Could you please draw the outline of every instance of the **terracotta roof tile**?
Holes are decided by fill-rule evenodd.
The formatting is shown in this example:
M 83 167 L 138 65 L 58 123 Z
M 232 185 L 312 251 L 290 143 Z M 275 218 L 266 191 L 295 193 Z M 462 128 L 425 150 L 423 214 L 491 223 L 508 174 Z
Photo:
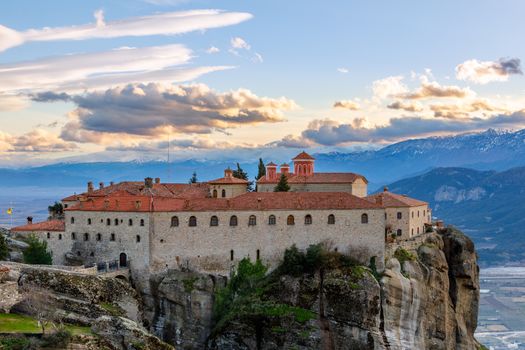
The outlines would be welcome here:
M 236 178 L 232 176 L 233 177 L 225 177 L 213 180 L 206 182 L 209 184 L 248 184 L 248 181 L 243 179 Z
M 28 224 L 12 228 L 11 231 L 19 232 L 20 231 L 56 231 L 61 232 L 65 231 L 65 222 L 62 220 L 49 220 L 41 222 L 38 223 Z
M 401 195 L 386 191 L 367 196 L 365 199 L 373 203 L 377 203 L 379 198 L 379 203 L 383 203 L 381 205 L 386 208 L 391 207 L 413 207 L 417 206 L 428 205 L 428 203 L 426 202 L 411 198 L 404 195 Z
M 314 160 L 316 159 L 307 153 L 303 151 L 302 152 L 297 155 L 297 156 L 292 159 L 294 160 Z
M 315 173 L 310 176 L 297 176 L 293 174 L 287 174 L 287 179 L 289 184 L 300 183 L 353 183 L 358 179 L 362 179 L 366 183 L 368 183 L 367 179 L 363 176 L 358 174 L 352 173 Z M 257 182 L 261 184 L 268 183 L 278 183 L 280 178 L 281 173 L 277 173 L 276 179 L 270 180 L 265 177 L 261 178 Z
M 278 165 L 272 162 L 269 163 L 265 165 L 267 166 L 271 166 L 275 167 Z

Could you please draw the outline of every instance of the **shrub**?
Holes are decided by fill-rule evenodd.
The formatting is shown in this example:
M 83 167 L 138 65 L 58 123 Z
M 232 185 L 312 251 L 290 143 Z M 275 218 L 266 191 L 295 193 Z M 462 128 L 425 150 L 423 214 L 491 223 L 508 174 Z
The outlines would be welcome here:
M 3 234 L 0 234 L 0 260 L 5 260 L 9 255 L 8 247 L 6 238 L 5 237 Z
M 66 329 L 61 329 L 56 332 L 44 335 L 42 338 L 42 346 L 45 347 L 51 347 L 55 348 L 59 347 L 63 347 L 67 346 L 71 339 L 71 332 Z
M 29 235 L 27 242 L 29 245 L 23 252 L 23 258 L 25 263 L 31 264 L 35 264 L 52 265 L 52 253 L 47 250 L 47 242 L 38 240 L 38 238 L 34 235 Z
M 415 255 L 409 252 L 403 248 L 401 247 L 400 247 L 395 251 L 394 256 L 399 262 L 401 266 L 407 261 L 413 261 L 416 259 Z

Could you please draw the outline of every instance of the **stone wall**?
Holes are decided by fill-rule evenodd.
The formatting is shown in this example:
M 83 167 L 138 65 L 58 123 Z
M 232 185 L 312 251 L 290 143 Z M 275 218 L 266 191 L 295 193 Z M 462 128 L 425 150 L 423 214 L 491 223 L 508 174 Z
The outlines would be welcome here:
M 66 261 L 65 258 L 66 253 L 70 252 L 73 244 L 73 242 L 70 235 L 66 234 L 65 232 L 51 231 L 18 231 L 14 232 L 14 238 L 26 238 L 32 234 L 36 236 L 39 240 L 47 242 L 48 250 L 52 251 L 52 261 L 54 265 L 64 265 Z
M 428 208 L 427 204 L 422 206 L 413 207 L 385 208 L 386 214 L 386 224 L 392 233 L 397 235 L 398 230 L 401 230 L 402 234 L 398 237 L 402 239 L 408 239 L 424 232 L 425 230 L 425 224 L 430 222 L 429 217 Z M 398 218 L 398 213 L 401 213 L 401 219 Z
M 217 192 L 217 198 L 229 198 L 230 198 L 247 193 L 247 185 L 243 184 L 211 184 L 210 187 L 210 194 L 213 198 L 213 191 L 216 190 Z M 225 196 L 223 197 L 222 195 L 222 191 L 224 190 L 225 192 Z
M 152 252 L 151 268 L 153 272 L 173 268 L 188 268 L 213 273 L 227 274 L 231 267 L 244 257 L 255 259 L 259 256 L 263 263 L 273 266 L 281 260 L 285 249 L 295 244 L 302 250 L 310 245 L 326 241 L 330 242 L 332 248 L 342 252 L 348 252 L 361 258 L 365 264 L 371 256 L 376 256 L 378 262 L 383 262 L 384 246 L 384 209 L 368 209 L 366 210 L 316 210 L 310 211 L 286 210 L 269 210 L 233 212 L 180 212 L 176 214 L 179 219 L 179 227 L 170 227 L 171 217 L 176 213 L 155 213 L 153 217 Z M 191 215 L 197 217 L 197 227 L 189 227 L 188 222 Z M 210 219 L 215 214 L 219 220 L 219 226 L 210 226 Z M 232 214 L 237 215 L 238 225 L 234 227 L 229 225 Z M 255 215 L 258 223 L 254 226 L 248 225 L 250 215 Z M 276 215 L 276 225 L 268 225 L 269 215 Z M 368 214 L 368 224 L 361 224 L 361 216 L 364 212 Z M 327 221 L 330 214 L 335 214 L 335 224 L 329 225 Z M 312 224 L 305 225 L 305 214 L 312 215 Z M 295 219 L 295 225 L 287 225 L 287 218 L 291 214 Z

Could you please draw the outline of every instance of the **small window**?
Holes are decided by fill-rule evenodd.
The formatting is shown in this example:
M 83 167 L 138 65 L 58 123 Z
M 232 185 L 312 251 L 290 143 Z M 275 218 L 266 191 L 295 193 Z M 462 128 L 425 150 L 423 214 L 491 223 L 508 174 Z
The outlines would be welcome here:
M 140 226 L 144 226 L 144 219 L 141 219 L 140 222 Z
M 94 255 L 94 252 L 91 252 L 90 255 L 90 257 L 94 257 L 95 253 Z
M 128 225 L 131 226 L 133 226 L 133 220 L 130 218 L 128 221 Z
M 106 225 L 109 226 L 111 225 L 111 219 L 107 218 L 106 221 Z
M 420 232 L 420 228 L 418 226 L 417 228 L 417 234 L 421 233 Z
M 420 211 L 418 209 L 417 213 L 417 216 L 420 217 Z
M 89 233 L 84 233 L 84 241 L 89 241 Z
M 50 232 L 47 232 L 47 239 L 50 239 Z
M 276 219 L 275 215 L 270 215 L 268 220 L 268 224 L 271 225 L 275 225 L 276 223 Z
M 328 224 L 335 224 L 335 216 L 332 214 L 331 213 L 328 217 Z
M 230 250 L 230 260 L 233 261 L 234 259 L 234 251 L 232 250 Z
M 414 230 L 412 227 L 411 231 L 411 235 L 414 235 Z
M 230 226 L 237 226 L 238 224 L 238 220 L 237 216 L 234 215 L 230 217 Z
M 222 189 L 221 195 L 223 199 L 224 198 L 226 197 L 226 193 L 225 189 Z
M 368 222 L 368 215 L 365 213 L 364 212 L 361 216 L 361 223 L 363 224 L 367 224 Z
M 210 219 L 210 226 L 218 226 L 219 222 L 219 221 L 218 217 L 214 215 Z
M 305 225 L 311 225 L 312 223 L 312 216 L 309 214 L 305 216 L 305 222 L 304 220 Z
M 92 219 L 90 218 L 87 219 L 87 224 L 90 225 L 92 224 Z
M 424 209 L 423 211 L 423 217 L 427 216 L 426 215 L 426 211 Z
M 294 216 L 293 215 L 289 215 L 287 218 L 287 225 L 293 225 L 295 224 L 294 220 Z
M 102 236 L 101 233 L 97 233 L 96 238 L 97 241 L 101 241 L 102 240 Z
M 397 231 L 397 236 L 401 236 L 402 235 L 402 231 L 403 230 L 399 229 Z
M 76 233 L 74 232 L 71 233 L 71 238 L 72 240 L 76 240 Z
M 64 208 L 67 209 L 68 208 L 68 204 L 64 204 Z
M 115 241 L 115 233 L 111 233 L 110 237 L 110 241 Z
M 179 225 L 179 218 L 177 216 L 173 216 L 171 219 L 171 227 L 178 227 Z
M 217 198 L 218 194 L 218 193 L 216 189 L 214 189 L 212 193 L 213 198 Z
M 414 212 L 412 210 L 411 217 L 414 218 Z
M 81 256 L 81 252 L 79 251 L 77 251 L 77 256 Z
M 259 260 L 260 260 L 260 251 L 258 248 L 256 251 L 256 259 Z
M 385 211 L 384 215 L 384 219 L 387 220 L 387 214 Z
M 189 225 L 190 227 L 194 227 L 197 226 L 197 218 L 195 216 L 191 216 L 189 219 Z
M 256 217 L 255 215 L 251 215 L 250 214 L 249 219 L 248 225 L 251 226 L 255 226 L 256 224 Z
M 74 216 L 73 218 L 72 216 L 70 220 L 71 224 L 74 224 L 75 220 Z
M 136 242 L 139 243 L 140 243 L 141 239 L 141 236 L 140 235 L 136 235 Z
M 114 223 L 116 227 L 117 226 L 119 225 L 119 221 L 116 217 L 116 219 L 114 219 Z
M 397 217 L 398 221 L 400 219 L 402 219 L 402 213 L 401 212 L 397 212 Z

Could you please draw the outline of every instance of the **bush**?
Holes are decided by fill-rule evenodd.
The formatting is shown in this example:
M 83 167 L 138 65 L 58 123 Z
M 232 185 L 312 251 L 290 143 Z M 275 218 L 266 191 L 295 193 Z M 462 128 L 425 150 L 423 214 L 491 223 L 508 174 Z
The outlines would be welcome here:
M 71 339 L 71 332 L 66 329 L 61 329 L 53 333 L 47 334 L 42 337 L 42 346 L 45 347 L 53 347 L 51 348 L 63 347 L 67 346 Z
M 400 247 L 395 251 L 394 256 L 399 262 L 401 266 L 402 266 L 404 262 L 409 261 L 414 261 L 416 258 L 416 256 L 403 248 Z
M 6 238 L 5 237 L 3 234 L 0 234 L 0 260 L 7 260 L 5 259 L 9 256 L 9 252 Z
M 29 339 L 24 337 L 16 337 L 12 336 L 14 337 L 4 337 L 0 338 L 0 349 L 5 350 L 25 350 L 30 348 L 31 343 Z
M 47 250 L 47 242 L 38 240 L 38 238 L 34 235 L 29 235 L 27 242 L 30 245 L 23 252 L 23 258 L 25 263 L 31 264 L 35 264 L 52 265 L 52 253 Z

